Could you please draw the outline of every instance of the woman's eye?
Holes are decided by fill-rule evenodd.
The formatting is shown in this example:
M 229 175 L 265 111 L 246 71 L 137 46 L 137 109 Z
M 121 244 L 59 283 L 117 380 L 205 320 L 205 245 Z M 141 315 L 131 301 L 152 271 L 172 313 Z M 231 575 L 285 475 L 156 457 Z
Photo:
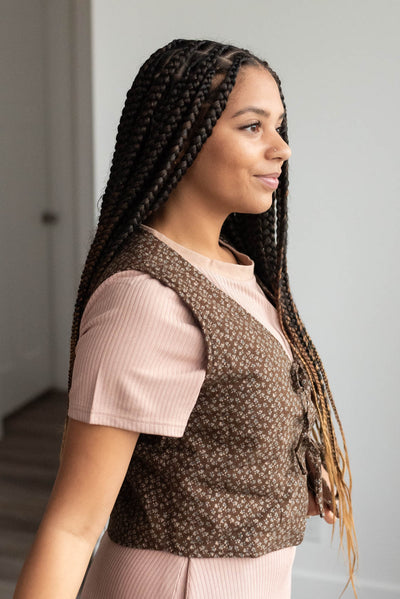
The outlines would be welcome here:
M 283 130 L 283 126 L 281 126 L 275 130 L 277 131 L 279 135 L 282 135 Z
M 243 127 L 241 127 L 241 129 L 246 130 L 248 130 L 252 132 L 257 132 L 258 130 L 261 126 L 261 122 L 259 121 L 252 123 Z

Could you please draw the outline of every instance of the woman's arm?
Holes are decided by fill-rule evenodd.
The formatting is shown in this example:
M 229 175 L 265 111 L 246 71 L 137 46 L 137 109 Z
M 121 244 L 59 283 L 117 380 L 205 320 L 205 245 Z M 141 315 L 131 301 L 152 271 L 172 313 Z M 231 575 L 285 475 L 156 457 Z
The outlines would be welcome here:
M 75 599 L 86 571 L 95 544 L 106 523 L 120 489 L 139 435 L 138 433 L 115 428 L 88 424 L 70 419 L 67 430 L 63 455 L 55 483 L 43 518 L 31 549 L 23 568 L 14 595 L 14 599 Z

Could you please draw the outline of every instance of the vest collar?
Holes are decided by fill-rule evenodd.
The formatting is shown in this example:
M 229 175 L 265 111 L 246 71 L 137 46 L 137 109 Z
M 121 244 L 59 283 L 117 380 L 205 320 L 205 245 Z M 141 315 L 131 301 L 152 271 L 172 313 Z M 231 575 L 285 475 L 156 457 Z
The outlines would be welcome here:
M 200 253 L 179 244 L 152 227 L 142 224 L 141 228 L 151 233 L 157 238 L 173 249 L 183 257 L 187 259 L 196 267 L 202 270 L 210 271 L 227 278 L 242 281 L 254 279 L 254 262 L 250 257 L 245 254 L 240 252 L 224 241 L 220 240 L 220 244 L 228 248 L 235 256 L 240 264 L 233 264 L 225 262 L 221 260 L 212 259 Z

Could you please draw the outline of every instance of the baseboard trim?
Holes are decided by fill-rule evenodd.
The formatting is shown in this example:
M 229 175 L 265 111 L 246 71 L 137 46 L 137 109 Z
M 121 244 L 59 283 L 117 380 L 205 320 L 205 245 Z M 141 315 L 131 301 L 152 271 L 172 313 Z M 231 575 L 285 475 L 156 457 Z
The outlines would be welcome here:
M 293 572 L 292 595 L 292 599 L 308 599 L 316 597 L 322 597 L 325 599 L 338 599 L 346 584 L 347 580 L 337 577 L 332 577 L 309 571 L 297 570 Z M 355 578 L 356 589 L 359 599 L 398 599 L 400 596 L 400 585 L 365 579 L 366 578 Z M 350 583 L 341 599 L 354 599 L 354 594 Z

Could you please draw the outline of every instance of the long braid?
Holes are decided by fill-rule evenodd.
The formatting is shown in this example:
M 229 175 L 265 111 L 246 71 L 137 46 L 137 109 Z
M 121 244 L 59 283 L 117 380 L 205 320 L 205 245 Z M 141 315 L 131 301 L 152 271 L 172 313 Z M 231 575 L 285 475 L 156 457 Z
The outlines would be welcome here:
M 125 242 L 150 215 L 161 207 L 194 161 L 224 109 L 240 68 L 247 65 L 264 68 L 275 78 L 285 111 L 281 129 L 281 137 L 288 143 L 286 107 L 279 77 L 265 61 L 259 59 L 246 50 L 208 40 L 191 40 L 177 39 L 153 53 L 140 69 L 126 98 L 119 125 L 109 178 L 103 196 L 98 226 L 83 270 L 76 301 L 71 334 L 71 347 L 68 389 L 71 385 L 76 343 L 78 339 L 80 323 L 85 306 L 103 271 Z M 351 477 L 347 448 L 342 427 L 321 360 L 300 318 L 290 290 L 286 261 L 288 218 L 287 202 L 288 192 L 288 163 L 284 162 L 279 186 L 274 194 L 271 208 L 265 213 L 258 215 L 234 213 L 227 217 L 221 231 L 221 237 L 254 260 L 255 272 L 265 286 L 267 296 L 276 308 L 283 332 L 295 355 L 300 359 L 311 382 L 313 400 L 319 415 L 313 435 L 323 448 L 323 458 L 330 480 L 333 504 L 337 490 L 340 515 L 340 545 L 346 533 L 350 579 L 355 596 L 354 573 L 358 558 L 358 552 L 351 506 Z M 331 410 L 336 418 L 343 443 L 344 453 L 340 450 L 335 433 Z M 347 469 L 349 476 L 349 485 L 343 480 Z
M 218 96 L 208 112 L 208 117 L 204 122 L 204 126 L 189 139 L 193 142 L 189 146 L 186 138 L 181 136 L 173 156 L 178 152 L 186 151 L 178 166 L 173 169 L 173 165 L 170 159 L 166 165 L 162 164 L 162 171 L 155 174 L 155 182 L 151 188 L 145 191 L 141 204 L 137 207 L 129 196 L 126 201 L 126 209 L 121 234 L 117 236 L 107 256 L 107 262 L 111 259 L 124 241 L 151 213 L 156 210 L 167 200 L 170 193 L 193 162 L 208 136 L 210 135 L 215 124 L 226 103 L 228 95 L 225 88 L 233 86 L 240 60 L 232 64 L 231 73 L 227 74 L 226 81 L 220 87 Z M 187 118 L 186 123 L 194 121 L 198 114 L 199 106 L 199 97 L 204 102 L 205 90 L 202 89 L 197 96 L 194 105 L 194 110 Z M 212 76 L 208 76 L 207 92 L 211 83 Z M 185 143 L 187 147 L 185 151 L 180 147 Z M 129 207 L 133 208 L 133 214 Z M 160 153 L 163 149 L 159 147 Z M 216 108 L 218 106 L 218 115 Z
M 187 152 L 177 168 L 174 168 L 174 162 L 188 138 L 188 131 L 197 118 L 201 105 L 209 91 L 213 75 L 206 63 L 205 82 L 199 76 L 196 81 L 202 84 L 193 103 L 188 105 L 192 111 L 188 114 L 183 113 L 185 128 L 181 133 L 181 110 L 179 106 L 169 114 L 154 102 L 154 96 L 158 96 L 159 101 L 167 90 L 171 75 L 176 69 L 175 63 L 172 59 L 167 65 L 166 76 L 162 84 L 158 84 L 156 90 L 150 98 L 153 108 L 157 108 L 169 118 L 168 126 L 171 132 L 178 131 L 178 138 L 172 141 L 167 158 L 167 163 L 157 168 L 165 146 L 158 137 L 146 135 L 146 144 L 138 160 L 134 164 L 134 169 L 130 165 L 131 179 L 127 183 L 123 197 L 116 206 L 108 209 L 108 213 L 100 214 L 98 231 L 101 242 L 96 243 L 96 237 L 93 246 L 93 254 L 86 273 L 93 272 L 101 258 L 105 267 L 104 255 L 106 249 L 105 245 L 110 239 L 113 244 L 112 251 L 107 255 L 110 260 L 115 251 L 131 231 L 127 231 L 120 237 L 113 231 L 123 219 L 122 229 L 126 229 L 127 212 L 135 210 L 130 224 L 134 227 L 139 225 L 143 220 L 144 215 L 148 216 L 153 211 L 157 209 L 167 198 L 171 190 L 184 174 L 194 159 L 205 140 L 210 135 L 219 113 L 209 125 L 208 130 L 202 139 L 196 138 L 195 143 Z M 166 184 L 168 189 L 161 190 Z M 91 281 L 86 281 L 87 288 Z M 83 294 L 88 289 L 81 289 Z M 137 202 L 138 195 L 142 201 Z M 221 51 L 218 46 L 215 51 Z M 150 189 L 148 181 L 152 182 Z M 166 141 L 170 141 L 165 134 Z M 106 189 L 103 204 L 107 193 Z M 107 236 L 103 233 L 107 230 Z M 173 58 L 179 59 L 177 55 Z
M 339 505 L 340 519 L 340 544 L 343 549 L 343 535 L 346 528 L 347 546 L 347 554 L 350 575 L 344 591 L 351 582 L 354 593 L 357 598 L 354 580 L 354 571 L 358 562 L 358 551 L 351 504 L 351 494 L 352 484 L 347 447 L 343 430 L 332 396 L 324 368 L 317 352 L 300 318 L 291 294 L 288 279 L 286 256 L 287 246 L 287 181 L 284 177 L 280 184 L 281 188 L 281 201 L 278 205 L 278 292 L 277 310 L 281 326 L 287 339 L 295 353 L 302 361 L 313 387 L 313 396 L 319 416 L 320 424 L 318 434 L 325 450 L 324 459 L 331 486 L 332 502 L 335 506 L 334 490 L 336 488 Z M 338 445 L 331 416 L 331 406 L 337 421 L 341 435 L 344 449 L 344 457 Z M 347 468 L 349 475 L 349 485 L 343 480 Z M 335 531 L 333 525 L 332 536 Z

